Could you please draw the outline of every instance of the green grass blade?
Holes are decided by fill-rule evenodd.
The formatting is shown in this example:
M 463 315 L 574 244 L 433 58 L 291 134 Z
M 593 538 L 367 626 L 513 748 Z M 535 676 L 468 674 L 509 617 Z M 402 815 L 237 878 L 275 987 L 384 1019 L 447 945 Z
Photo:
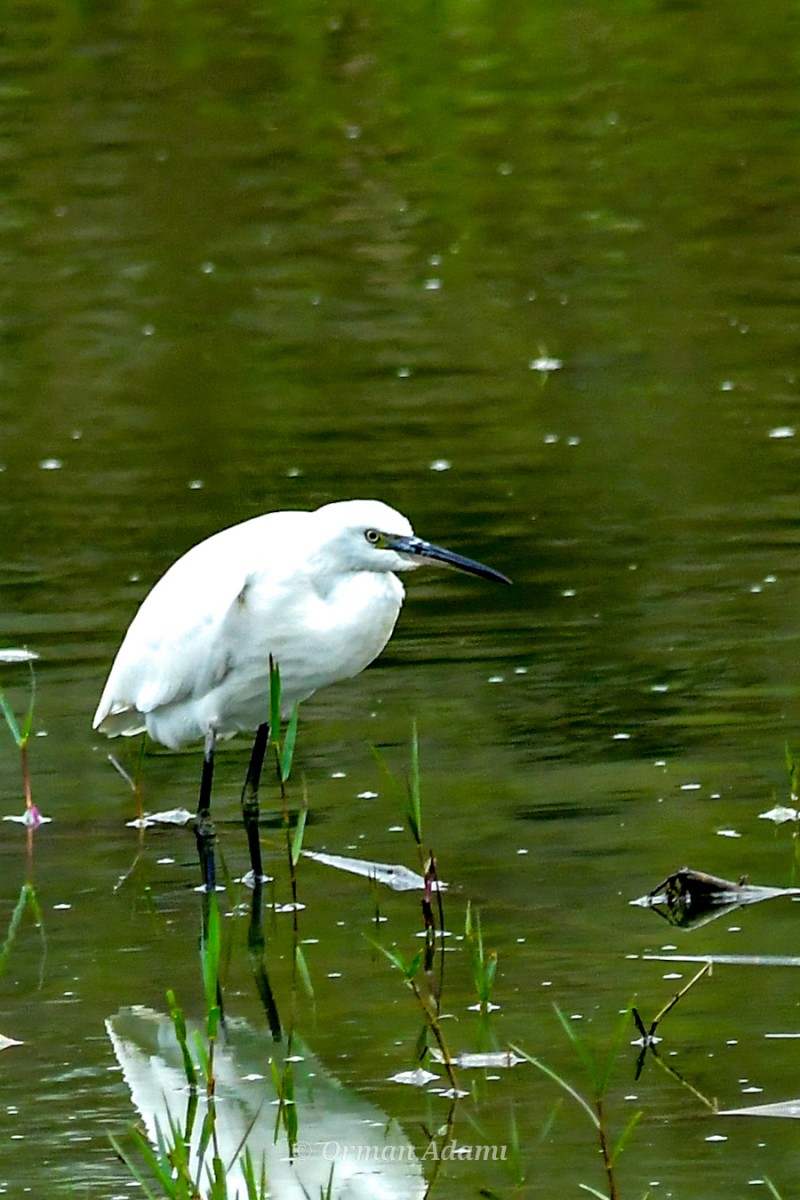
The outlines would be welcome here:
M 465 922 L 465 939 L 471 949 L 471 960 L 473 983 L 479 1000 L 484 1006 L 489 1003 L 497 969 L 498 959 L 496 952 L 485 954 L 480 913 L 476 911 L 473 918 L 472 906 L 468 901 Z
M 23 884 L 16 904 L 10 919 L 5 939 L 0 950 L 0 976 L 4 970 L 20 924 L 32 892 L 32 887 L 28 884 Z
M 300 855 L 302 852 L 302 839 L 306 832 L 306 822 L 308 819 L 308 808 L 302 808 L 297 814 L 297 822 L 294 828 L 294 833 L 291 837 L 291 865 L 296 866 L 300 861 Z
M 228 1195 L 227 1184 L 227 1175 L 223 1161 L 219 1157 L 215 1156 L 212 1161 L 213 1166 L 212 1179 L 212 1185 L 208 1195 L 209 1200 L 227 1200 Z
M 404 790 L 396 776 L 392 771 L 381 752 L 374 746 L 371 749 L 372 754 L 379 766 L 389 789 L 399 806 L 401 807 L 405 806 L 406 798 Z
M 134 1179 L 142 1189 L 143 1193 L 147 1200 L 158 1200 L 157 1194 L 151 1190 L 145 1177 L 138 1165 L 124 1148 L 115 1136 L 110 1135 L 109 1139 L 112 1146 L 119 1159 L 125 1164 Z M 170 1196 L 171 1192 L 166 1186 L 162 1186 L 159 1196 Z
M 368 937 L 367 941 L 376 949 L 388 959 L 391 964 L 404 973 L 406 969 L 405 961 L 399 951 L 385 947 L 373 939 Z
M 212 1144 L 214 1136 L 216 1123 L 216 1116 L 215 1109 L 212 1103 L 210 1103 L 204 1115 L 199 1138 L 197 1155 L 198 1167 L 198 1179 L 200 1176 L 200 1170 L 203 1164 L 207 1166 L 206 1161 L 209 1149 Z
M 221 1016 L 221 1010 L 219 1005 L 214 1005 L 207 1011 L 207 1035 L 209 1040 L 213 1041 L 217 1038 Z
M 525 1182 L 526 1176 L 521 1144 L 515 1109 L 511 1106 L 508 1141 L 510 1149 L 510 1167 L 512 1171 L 515 1184 L 520 1189 Z
M 1 688 L 0 689 L 0 708 L 5 718 L 6 722 L 18 748 L 21 748 L 23 744 L 23 739 L 15 716 Z
M 279 666 L 270 655 L 269 663 L 270 685 L 270 736 L 272 741 L 276 742 L 279 736 L 281 708 L 281 693 L 280 670 Z
M 178 1005 L 173 990 L 167 990 L 167 1000 L 175 1034 L 181 1051 L 185 1076 L 188 1084 L 192 1089 L 197 1087 L 197 1073 L 190 1052 L 185 1018 L 182 1010 Z
M 568 1038 L 586 1070 L 596 1094 L 600 1094 L 597 1067 L 595 1062 L 585 1043 L 569 1020 L 561 1011 L 558 1006 L 554 1005 L 557 1016 Z
M 155 1124 L 157 1151 L 152 1148 L 146 1136 L 138 1130 L 133 1131 L 138 1142 L 140 1151 L 156 1181 L 166 1194 L 170 1196 L 175 1192 L 175 1183 L 173 1179 L 173 1159 L 176 1171 L 179 1175 L 180 1161 L 186 1158 L 186 1149 L 179 1129 L 172 1115 L 168 1111 L 169 1140 L 156 1117 Z
M 410 982 L 415 978 L 419 971 L 423 958 L 424 950 L 419 950 L 405 968 L 405 974 L 408 981 Z
M 265 1175 L 262 1161 L 261 1186 L 256 1179 L 255 1166 L 250 1149 L 246 1146 L 244 1150 L 242 1164 L 242 1172 L 246 1187 L 246 1200 L 262 1200 L 266 1190 Z
M 301 946 L 297 945 L 295 949 L 295 961 L 298 975 L 305 991 L 306 995 L 312 1000 L 314 999 L 314 989 L 304 953 Z
M 573 1098 L 586 1113 L 596 1129 L 600 1130 L 600 1123 L 599 1118 L 585 1098 L 574 1088 L 551 1068 L 519 1047 L 513 1045 L 509 1048 L 515 1053 L 520 1055 L 555 1082 L 569 1095 Z
M 282 750 L 281 763 L 281 778 L 284 782 L 288 781 L 292 769 L 297 733 L 299 714 L 299 705 L 295 704 L 285 732 Z
M 37 925 L 43 927 L 43 915 L 34 886 L 30 883 L 25 883 L 26 902 L 30 905 Z
M 643 1116 L 643 1111 L 639 1110 L 633 1115 L 617 1140 L 612 1151 L 610 1160 L 612 1167 L 623 1150 L 635 1128 Z
M 326 1188 L 323 1194 L 322 1189 L 321 1190 L 321 1200 L 333 1200 L 333 1183 L 335 1163 L 334 1161 L 331 1165 L 331 1169 L 329 1175 Z
M 414 725 L 412 747 L 412 774 L 404 787 L 388 765 L 383 755 L 373 745 L 372 752 L 381 769 L 385 782 L 399 807 L 417 845 L 421 850 L 422 842 L 422 828 L 418 748 L 416 730 Z
M 29 665 L 31 687 L 30 688 L 30 699 L 28 708 L 21 732 L 22 742 L 26 744 L 30 737 L 33 721 L 36 693 L 36 679 L 32 661 Z
M 496 974 L 498 962 L 498 958 L 497 953 L 493 951 L 488 956 L 484 964 L 481 986 L 479 997 L 482 1002 L 486 1003 L 490 1000 Z
M 203 1079 L 207 1084 L 210 1078 L 211 1066 L 211 1062 L 205 1042 L 200 1032 L 196 1030 L 194 1033 L 194 1045 L 197 1058 L 197 1062 Z
M 221 937 L 221 925 L 217 897 L 214 892 L 208 898 L 208 912 L 207 927 L 201 950 L 206 1006 L 210 1021 L 212 1010 L 218 1010 L 218 989 Z M 209 1037 L 213 1036 L 209 1027 Z
M 303 807 L 298 813 L 292 840 L 291 853 L 292 866 L 296 867 L 301 855 L 304 834 L 308 813 L 307 807 Z
M 279 1068 L 274 1058 L 270 1058 L 270 1065 L 273 1087 L 278 1098 L 279 1102 L 276 1114 L 276 1119 L 273 1134 L 273 1142 L 277 1144 L 282 1121 L 282 1081 Z
M 298 1135 L 298 1117 L 297 1106 L 295 1102 L 294 1072 L 292 1062 L 287 1062 L 284 1071 L 284 1088 L 283 1092 L 285 1104 L 285 1125 L 290 1148 L 294 1148 L 296 1144 Z
M 610 1078 L 631 1023 L 632 1017 L 631 1012 L 632 1006 L 630 1005 L 621 1013 L 614 1032 L 608 1053 L 604 1070 L 599 1074 L 597 1082 L 598 1096 L 604 1095 L 610 1082 Z
M 368 937 L 367 941 L 383 954 L 396 968 L 402 972 L 409 982 L 416 976 L 421 964 L 424 951 L 420 950 L 408 964 L 398 950 L 385 947 Z
M 389 767 L 383 755 L 373 746 L 372 753 L 379 765 L 387 785 L 403 812 L 406 821 L 418 846 L 422 843 L 421 791 L 418 737 L 416 723 L 412 726 L 411 774 L 405 789 Z

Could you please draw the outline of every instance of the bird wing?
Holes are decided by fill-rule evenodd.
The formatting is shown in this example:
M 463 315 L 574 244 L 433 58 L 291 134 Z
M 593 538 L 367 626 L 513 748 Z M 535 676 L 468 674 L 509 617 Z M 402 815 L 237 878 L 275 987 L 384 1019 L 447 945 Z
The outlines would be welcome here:
M 231 646 L 236 644 L 236 629 L 251 580 L 257 576 L 262 583 L 272 574 L 280 577 L 286 554 L 277 553 L 277 529 L 270 528 L 269 517 L 301 516 L 306 514 L 268 514 L 215 535 L 191 549 L 171 567 L 146 596 L 127 631 L 114 662 L 92 724 L 108 733 L 135 733 L 145 728 L 143 716 L 157 709 L 206 693 L 223 680 L 231 667 Z

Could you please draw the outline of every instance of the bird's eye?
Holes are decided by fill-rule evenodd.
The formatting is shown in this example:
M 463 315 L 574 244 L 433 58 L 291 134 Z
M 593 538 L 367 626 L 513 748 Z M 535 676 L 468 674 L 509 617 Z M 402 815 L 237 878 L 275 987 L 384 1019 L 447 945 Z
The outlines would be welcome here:
M 379 531 L 374 529 L 367 529 L 365 532 L 365 537 L 368 543 L 374 546 L 380 545 L 381 540 L 381 535 Z

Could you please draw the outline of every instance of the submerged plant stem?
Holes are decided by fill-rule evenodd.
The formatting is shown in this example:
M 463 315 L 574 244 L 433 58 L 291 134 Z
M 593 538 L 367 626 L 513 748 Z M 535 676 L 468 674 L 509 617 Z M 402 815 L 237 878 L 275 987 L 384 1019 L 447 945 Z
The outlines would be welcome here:
M 25 800 L 26 810 L 30 811 L 33 807 L 30 773 L 27 740 L 20 747 L 24 796 Z
M 618 1200 L 618 1194 L 613 1166 L 613 1157 L 609 1143 L 605 1124 L 602 1098 L 598 1097 L 595 1104 L 598 1121 L 597 1125 L 602 1156 L 607 1179 L 609 1200 Z
M 434 1036 L 443 1060 L 450 1084 L 454 1091 L 458 1090 L 457 1080 L 453 1069 L 450 1052 L 443 1037 L 437 1014 L 426 1001 L 414 979 L 409 979 L 408 983 L 423 1011 L 426 1021 Z

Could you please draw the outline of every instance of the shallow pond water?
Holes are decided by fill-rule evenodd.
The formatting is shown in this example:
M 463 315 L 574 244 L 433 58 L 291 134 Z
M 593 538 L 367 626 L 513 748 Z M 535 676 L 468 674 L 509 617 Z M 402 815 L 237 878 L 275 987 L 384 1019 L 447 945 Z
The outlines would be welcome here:
M 90 720 L 115 649 L 140 599 L 175 556 L 212 531 L 262 511 L 375 495 L 407 513 L 421 535 L 490 563 L 514 578 L 512 589 L 437 571 L 415 575 L 394 640 L 373 668 L 304 705 L 288 805 L 309 804 L 306 849 L 418 868 L 417 851 L 373 747 L 400 778 L 409 773 L 412 724 L 419 730 L 424 835 L 446 883 L 444 1029 L 454 1054 L 519 1046 L 590 1095 L 590 1080 L 554 1011 L 555 1004 L 601 1058 L 631 1000 L 648 1023 L 700 965 L 658 955 L 792 956 L 796 910 L 787 896 L 684 930 L 629 904 L 682 866 L 775 887 L 797 883 L 794 829 L 758 817 L 790 798 L 785 746 L 800 752 L 798 493 L 796 15 L 793 6 L 585 5 L 223 4 L 83 6 L 66 1 L 10 8 L 0 100 L 4 179 L 0 465 L 2 644 L 39 653 L 31 765 L 34 800 L 52 822 L 35 831 L 0 825 L 0 939 L 10 932 L 0 976 L 0 1035 L 23 1042 L 0 1052 L 0 1190 L 8 1195 L 114 1197 L 137 1192 L 109 1142 L 138 1118 L 116 1031 L 148 1045 L 129 1010 L 163 1015 L 170 987 L 193 1021 L 203 1017 L 197 863 L 189 828 L 130 829 L 136 801 L 107 754 L 137 772 L 137 750 L 92 735 Z M 723 1110 L 795 1099 L 800 976 L 792 966 L 728 962 L 696 984 L 668 1016 L 638 1080 L 631 1022 L 605 1100 L 612 1134 L 643 1113 L 618 1163 L 620 1196 L 737 1197 L 796 1193 L 796 1137 L 791 1120 L 722 1116 Z M 296 1031 L 334 1114 L 395 1125 L 420 1157 L 449 1110 L 441 1094 L 391 1081 L 414 1066 L 421 1010 L 376 941 L 412 958 L 420 942 L 420 902 L 306 858 L 300 862 L 298 930 L 314 994 L 294 977 L 291 892 L 277 791 L 265 789 L 266 962 L 283 1021 Z M 605 1185 L 592 1122 L 550 1077 L 526 1065 L 463 1069 L 453 1132 L 459 1144 L 506 1146 L 506 1161 L 420 1163 L 434 1196 L 562 1197 Z M 224 895 L 225 990 L 234 1073 L 267 1073 L 272 1043 L 248 959 L 249 893 L 232 885 Z M 215 806 L 222 854 L 233 879 L 247 867 L 237 805 L 249 748 L 238 740 L 220 750 Z M 194 807 L 200 752 L 148 753 L 140 769 L 146 809 Z M 498 965 L 489 1018 L 478 1015 L 465 923 L 468 904 Z M 10 736 L 0 739 L 2 813 L 22 811 L 20 763 Z M 26 668 L 1 666 L 0 683 L 18 714 L 29 701 Z M 372 1195 L 415 1194 L 420 1173 L 371 1181 Z M 43 919 L 12 920 L 24 883 L 33 883 Z

